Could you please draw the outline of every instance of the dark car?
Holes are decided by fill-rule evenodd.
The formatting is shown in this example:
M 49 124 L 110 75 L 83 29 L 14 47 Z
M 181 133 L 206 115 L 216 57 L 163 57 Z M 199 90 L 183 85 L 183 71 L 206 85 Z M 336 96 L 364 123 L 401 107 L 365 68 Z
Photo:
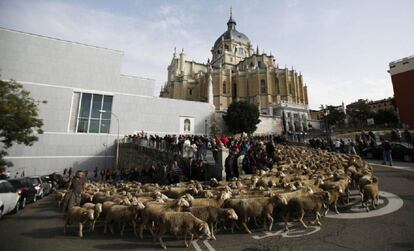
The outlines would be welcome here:
M 396 160 L 408 162 L 413 162 L 414 160 L 414 149 L 408 147 L 403 144 L 399 143 L 391 143 L 392 155 L 393 160 Z M 367 158 L 370 159 L 383 159 L 383 149 L 381 145 L 377 145 L 379 146 L 372 147 L 368 147 L 362 150 L 362 155 Z
M 8 180 L 13 186 L 16 190 L 17 192 L 20 196 L 20 208 L 23 209 L 26 205 L 26 203 L 31 202 L 35 202 L 36 200 L 36 190 L 32 184 L 29 179 L 22 178 L 20 179 L 12 179 Z
M 40 176 L 40 178 L 43 184 L 41 185 L 43 185 L 44 195 L 47 195 L 51 193 L 52 191 L 53 185 L 51 180 L 49 176 L 47 175 L 43 175 L 45 176 Z
M 62 175 L 61 174 L 53 173 L 49 175 L 49 177 L 52 182 L 53 186 L 55 189 L 64 188 L 66 185 L 66 183 Z

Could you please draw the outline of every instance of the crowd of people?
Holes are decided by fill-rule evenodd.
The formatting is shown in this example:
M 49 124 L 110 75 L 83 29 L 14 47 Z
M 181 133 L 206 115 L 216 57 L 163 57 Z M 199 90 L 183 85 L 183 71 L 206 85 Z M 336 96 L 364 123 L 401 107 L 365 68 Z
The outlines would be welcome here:
M 286 141 L 284 137 L 274 135 L 258 136 L 248 136 L 244 134 L 233 136 L 174 135 L 166 135 L 162 137 L 155 134 L 153 135 L 142 131 L 132 135 L 125 136 L 122 142 L 137 143 L 161 151 L 167 151 L 174 154 L 174 159 L 168 160 L 151 159 L 150 164 L 146 167 L 141 169 L 135 168 L 131 170 L 119 168 L 119 170 L 107 168 L 101 169 L 95 168 L 91 176 L 85 170 L 85 177 L 98 181 L 135 180 L 146 183 L 172 184 L 191 179 L 202 181 L 208 179 L 209 165 L 207 159 L 208 151 L 211 151 L 215 164 L 218 160 L 218 151 L 222 148 L 229 148 L 229 154 L 225 160 L 225 166 L 226 178 L 229 180 L 242 174 L 254 174 L 258 170 L 266 170 L 278 161 L 278 156 L 274 153 L 275 145 Z M 310 139 L 308 143 L 310 147 L 350 154 L 360 154 L 364 148 L 376 146 L 380 144 L 384 145 L 384 163 L 389 162 L 392 166 L 392 160 L 389 149 L 389 141 L 383 139 L 377 143 L 377 138 L 372 131 L 367 132 L 363 131 L 355 135 L 354 139 L 341 139 L 327 140 L 319 138 Z M 404 140 L 411 145 L 413 137 L 407 130 L 401 134 L 397 128 L 391 132 L 391 141 Z M 64 176 L 71 177 L 72 169 L 64 169 Z

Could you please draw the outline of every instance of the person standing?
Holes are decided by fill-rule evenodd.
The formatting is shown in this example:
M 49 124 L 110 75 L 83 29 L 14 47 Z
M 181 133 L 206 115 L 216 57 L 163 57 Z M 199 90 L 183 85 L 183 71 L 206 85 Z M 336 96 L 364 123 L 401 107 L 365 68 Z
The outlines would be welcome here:
M 338 139 L 336 139 L 334 143 L 335 149 L 337 153 L 339 153 L 341 148 L 341 141 Z
M 356 155 L 355 144 L 352 140 L 353 139 L 349 139 L 348 142 L 349 146 L 348 144 L 348 154 L 352 154 Z
M 182 173 L 182 171 L 178 164 L 177 160 L 174 160 L 171 167 L 171 182 L 172 184 L 179 183 L 180 181 L 180 177 Z
M 94 174 L 93 179 L 94 177 L 95 182 L 98 178 L 98 167 L 96 166 L 93 172 Z
M 383 137 L 381 140 L 382 144 L 381 144 L 383 151 L 383 164 L 386 165 L 387 165 L 387 161 L 389 161 L 389 165 L 391 166 L 393 165 L 392 160 L 392 148 L 390 142 L 388 140 L 384 140 Z
M 67 193 L 65 194 L 63 207 L 61 211 L 66 212 L 71 208 L 75 206 L 80 206 L 81 198 L 81 193 L 83 192 L 84 188 L 85 180 L 83 171 L 77 171 L 74 176 L 69 182 L 67 188 Z
M 227 158 L 226 157 L 225 163 L 226 181 L 230 181 L 235 175 L 234 171 L 237 170 L 237 160 L 235 152 L 232 150 Z

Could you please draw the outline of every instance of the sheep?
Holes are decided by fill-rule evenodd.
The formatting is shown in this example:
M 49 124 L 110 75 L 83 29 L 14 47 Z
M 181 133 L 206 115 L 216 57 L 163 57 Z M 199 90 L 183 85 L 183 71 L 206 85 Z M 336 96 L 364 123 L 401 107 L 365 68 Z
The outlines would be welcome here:
M 241 223 L 247 233 L 251 234 L 251 232 L 247 225 L 249 218 L 253 218 L 256 222 L 257 217 L 263 217 L 263 229 L 271 231 L 273 224 L 274 220 L 272 216 L 274 209 L 278 205 L 279 201 L 274 197 L 255 197 L 257 198 L 235 199 L 228 199 L 224 202 L 223 207 L 228 208 L 233 208 L 239 217 Z M 266 221 L 269 220 L 269 227 L 266 227 Z M 232 228 L 232 233 L 235 226 L 233 221 Z
M 211 233 L 208 226 L 207 222 L 201 220 L 197 218 L 189 212 L 165 212 L 161 214 L 159 223 L 160 227 L 158 233 L 158 240 L 160 244 L 163 249 L 167 249 L 167 248 L 162 239 L 164 234 L 168 231 L 172 234 L 177 237 L 180 235 L 184 234 L 184 241 L 186 248 L 193 242 L 194 235 L 199 236 L 206 236 L 207 239 L 211 238 Z M 187 235 L 190 235 L 190 240 L 187 244 Z
M 191 200 L 190 198 L 189 202 L 191 207 L 202 207 L 211 206 L 218 207 L 218 208 L 222 206 L 225 200 L 231 197 L 231 193 L 229 192 L 221 192 L 220 196 L 218 199 L 204 198 L 195 199 Z
M 77 223 L 79 224 L 79 230 L 78 235 L 79 237 L 83 237 L 83 224 L 86 222 L 90 222 L 94 220 L 94 210 L 92 209 L 88 209 L 77 206 L 75 206 L 71 208 L 67 211 L 64 227 L 64 233 L 66 236 L 66 229 L 68 225 L 71 225 Z
M 148 202 L 142 212 L 142 221 L 139 228 L 139 235 L 142 240 L 143 238 L 143 231 L 144 227 L 148 227 L 149 230 L 152 236 L 155 237 L 153 230 L 153 225 L 159 222 L 159 218 L 162 213 L 169 211 L 181 211 L 185 208 L 191 207 L 190 206 L 189 202 L 183 198 L 178 199 L 164 202 Z
M 310 223 L 314 224 L 317 223 L 318 225 L 322 225 L 320 221 L 321 216 L 319 212 L 327 200 L 324 194 L 310 194 L 305 196 L 297 197 L 290 199 L 286 205 L 284 200 L 283 214 L 283 218 L 285 223 L 285 231 L 288 231 L 288 225 L 289 217 L 295 216 L 306 230 L 307 226 L 303 221 L 303 218 L 306 212 L 313 212 L 315 219 Z
M 379 203 L 379 192 L 378 179 L 375 177 L 372 178 L 372 183 L 368 184 L 363 187 L 363 196 L 362 205 L 363 207 L 365 203 L 366 209 L 368 212 L 369 210 L 369 206 L 368 202 L 371 201 L 371 207 L 374 209 L 376 209 L 376 207 Z
M 188 211 L 190 212 L 196 217 L 208 223 L 209 225 L 212 239 L 216 240 L 214 233 L 214 226 L 216 226 L 219 221 L 232 220 L 230 221 L 237 220 L 238 220 L 238 216 L 234 210 L 235 209 L 227 208 L 219 208 L 211 206 L 207 206 L 209 207 L 190 207 Z
M 94 211 L 94 219 L 91 223 L 90 221 L 90 231 L 94 232 L 95 224 L 99 217 L 102 212 L 102 204 L 100 203 L 92 204 L 94 203 L 86 203 L 81 206 L 84 208 L 89 209 L 93 209 Z
M 57 202 L 59 208 L 61 208 L 61 205 L 64 199 L 66 192 L 64 191 L 65 192 L 61 192 L 57 191 L 55 195 L 55 199 Z
M 108 212 L 106 213 L 105 222 L 104 233 L 106 233 L 108 224 L 111 232 L 113 234 L 114 232 L 112 224 L 113 222 L 117 222 L 122 224 L 121 231 L 120 233 L 122 237 L 125 227 L 126 223 L 131 223 L 133 227 L 133 229 L 135 236 L 137 236 L 136 227 L 136 221 L 140 212 L 141 211 L 146 207 L 141 203 L 137 204 L 139 205 L 133 205 L 129 206 L 123 205 L 113 205 L 113 206 L 109 208 Z
M 328 199 L 326 207 L 326 211 L 324 212 L 324 216 L 326 216 L 330 208 L 330 206 L 334 206 L 335 212 L 337 214 L 339 214 L 339 212 L 337 208 L 337 202 L 340 197 L 340 193 L 339 189 L 334 189 L 336 188 L 325 191 L 324 192 L 326 197 L 327 195 Z
M 93 200 L 93 195 L 86 193 L 81 193 L 81 198 L 80 205 L 82 205 L 86 203 L 94 201 Z
M 194 196 L 197 195 L 198 191 L 195 187 L 185 188 L 172 188 L 170 186 L 168 190 L 162 191 L 163 194 L 170 198 L 178 199 L 179 198 L 184 195 L 188 193 Z

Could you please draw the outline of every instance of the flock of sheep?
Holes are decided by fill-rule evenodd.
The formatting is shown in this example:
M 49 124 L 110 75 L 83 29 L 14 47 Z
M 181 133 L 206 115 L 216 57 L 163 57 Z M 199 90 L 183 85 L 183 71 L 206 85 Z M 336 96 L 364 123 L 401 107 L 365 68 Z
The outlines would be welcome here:
M 269 170 L 260 170 L 256 175 L 243 177 L 227 182 L 213 179 L 205 182 L 192 181 L 163 186 L 156 184 L 141 184 L 137 182 L 120 182 L 112 184 L 101 182 L 88 182 L 82 197 L 81 206 L 71 208 L 66 215 L 64 231 L 68 225 L 79 224 L 79 237 L 83 235 L 83 224 L 87 223 L 90 231 L 94 231 L 96 221 L 104 222 L 104 234 L 108 229 L 114 234 L 114 224 L 118 226 L 122 236 L 126 227 L 132 226 L 133 233 L 141 238 L 145 229 L 153 238 L 158 240 L 162 248 L 167 249 L 162 237 L 168 232 L 178 238 L 183 236 L 187 248 L 194 238 L 216 239 L 215 234 L 219 228 L 224 229 L 230 228 L 233 233 L 234 228 L 251 233 L 251 226 L 271 232 L 274 221 L 280 219 L 285 223 L 284 228 L 288 232 L 288 221 L 298 220 L 304 228 L 308 228 L 303 219 L 306 213 L 314 219 L 309 223 L 321 225 L 321 213 L 325 216 L 331 207 L 338 214 L 337 203 L 349 203 L 349 191 L 354 188 L 360 192 L 362 205 L 366 210 L 375 209 L 378 204 L 379 191 L 377 178 L 373 176 L 372 167 L 357 156 L 334 153 L 318 149 L 278 145 L 275 152 L 281 160 Z M 56 193 L 57 202 L 61 202 L 64 195 L 64 191 Z

